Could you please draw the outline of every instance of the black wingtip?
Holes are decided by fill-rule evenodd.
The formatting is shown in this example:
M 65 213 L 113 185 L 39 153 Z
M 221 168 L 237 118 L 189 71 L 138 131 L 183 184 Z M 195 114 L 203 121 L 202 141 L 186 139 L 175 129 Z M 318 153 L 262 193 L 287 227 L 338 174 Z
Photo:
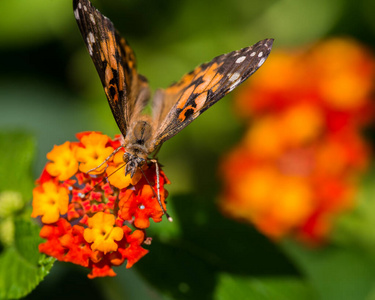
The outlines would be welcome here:
M 81 0 L 73 0 L 73 10 L 76 10 L 78 5 L 78 2 Z
M 266 40 L 268 40 L 266 44 L 267 49 L 270 51 L 271 51 L 274 41 L 274 39 L 272 38 L 268 39 Z
M 260 41 L 254 45 L 254 49 L 257 46 L 261 46 L 263 49 L 266 48 L 268 54 L 267 55 L 269 54 L 272 48 L 274 40 L 273 38 L 267 38 L 269 39 L 265 39 Z
M 271 48 L 272 48 L 274 40 L 273 38 L 267 38 L 269 39 L 265 39 L 259 42 L 261 43 L 266 46 L 266 47 L 270 49 Z
M 270 46 L 268 47 L 272 48 L 274 40 L 273 38 L 266 39 L 269 41 Z

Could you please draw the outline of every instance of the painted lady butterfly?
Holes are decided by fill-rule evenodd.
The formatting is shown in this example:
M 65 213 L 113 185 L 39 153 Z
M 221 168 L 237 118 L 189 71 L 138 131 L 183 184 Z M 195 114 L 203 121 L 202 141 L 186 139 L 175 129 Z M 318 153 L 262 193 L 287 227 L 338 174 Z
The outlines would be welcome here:
M 210 62 L 202 64 L 189 73 L 183 76 L 181 80 L 165 89 L 158 89 L 155 93 L 152 104 L 154 113 L 150 116 L 141 113 L 149 101 L 150 91 L 146 78 L 137 72 L 134 52 L 109 19 L 101 14 L 88 0 L 73 0 L 74 14 L 90 55 L 94 63 L 102 83 L 115 120 L 124 138 L 124 144 L 112 154 L 124 147 L 125 174 L 133 176 L 136 170 L 147 162 L 148 156 L 159 148 L 166 141 L 178 133 L 206 110 L 248 78 L 265 62 L 271 50 L 273 39 L 265 39 L 249 47 L 218 56 Z

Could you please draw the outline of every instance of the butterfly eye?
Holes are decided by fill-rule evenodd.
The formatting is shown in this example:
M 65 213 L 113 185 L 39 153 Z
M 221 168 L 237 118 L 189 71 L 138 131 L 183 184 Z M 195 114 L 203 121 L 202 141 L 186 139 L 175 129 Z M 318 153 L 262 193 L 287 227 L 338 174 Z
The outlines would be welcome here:
M 126 164 L 129 160 L 130 154 L 126 152 L 125 152 L 123 156 L 123 159 Z
M 137 158 L 137 162 L 138 166 L 143 166 L 145 164 L 146 160 L 142 158 Z

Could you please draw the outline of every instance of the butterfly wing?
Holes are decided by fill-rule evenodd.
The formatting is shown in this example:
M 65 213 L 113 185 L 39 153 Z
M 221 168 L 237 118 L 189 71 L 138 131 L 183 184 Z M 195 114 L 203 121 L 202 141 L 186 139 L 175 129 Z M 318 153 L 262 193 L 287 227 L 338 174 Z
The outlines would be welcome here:
M 155 147 L 172 137 L 193 121 L 202 113 L 235 88 L 255 72 L 264 62 L 270 53 L 274 39 L 265 39 L 249 47 L 216 57 L 211 62 L 203 64 L 184 76 L 180 81 L 172 85 L 165 90 L 159 90 L 154 99 L 154 119 L 158 126 L 154 141 Z
M 147 80 L 141 75 L 137 74 L 135 56 L 133 51 L 127 43 L 125 39 L 121 37 L 110 20 L 99 12 L 88 0 L 73 0 L 73 4 L 74 14 L 83 38 L 100 78 L 117 125 L 124 136 L 131 121 L 131 117 L 135 116 L 141 112 L 147 103 L 150 94 Z

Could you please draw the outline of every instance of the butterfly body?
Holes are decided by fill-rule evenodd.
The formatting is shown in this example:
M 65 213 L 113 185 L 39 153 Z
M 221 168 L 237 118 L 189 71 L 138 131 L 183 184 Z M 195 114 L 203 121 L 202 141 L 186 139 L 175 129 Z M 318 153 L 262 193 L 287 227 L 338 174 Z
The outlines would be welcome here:
M 125 175 L 130 174 L 132 178 L 137 169 L 146 163 L 148 157 L 154 150 L 152 139 L 153 137 L 153 130 L 152 121 L 150 117 L 145 115 L 139 120 L 135 120 L 131 125 L 125 137 L 123 144 L 125 148 L 124 161 L 126 163 L 125 170 Z
M 152 101 L 153 115 L 149 116 L 142 113 L 149 100 L 151 94 L 146 78 L 137 72 L 134 52 L 123 37 L 118 32 L 111 21 L 100 13 L 88 0 L 73 0 L 74 14 L 90 55 L 97 70 L 115 120 L 124 138 L 122 147 L 126 150 L 124 155 L 125 173 L 132 176 L 147 160 L 150 154 L 160 147 L 164 142 L 172 137 L 188 125 L 201 114 L 253 74 L 266 60 L 272 48 L 273 39 L 265 39 L 249 47 L 218 56 L 209 62 L 201 65 L 185 75 L 177 82 L 165 89 L 157 89 Z

